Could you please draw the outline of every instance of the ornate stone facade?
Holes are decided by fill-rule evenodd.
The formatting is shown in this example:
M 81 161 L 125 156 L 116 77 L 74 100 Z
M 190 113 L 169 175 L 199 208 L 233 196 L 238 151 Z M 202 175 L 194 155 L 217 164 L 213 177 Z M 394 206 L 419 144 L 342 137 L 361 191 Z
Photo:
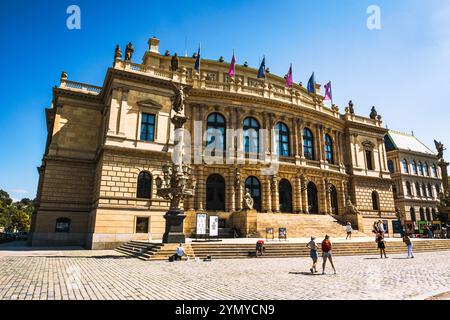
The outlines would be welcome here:
M 155 178 L 162 175 L 162 166 L 170 162 L 174 143 L 174 130 L 171 121 L 174 83 L 187 86 L 190 92 L 185 105 L 188 121 L 185 126 L 194 139 L 200 137 L 202 147 L 192 145 L 191 156 L 202 161 L 192 165 L 197 185 L 195 196 L 183 203 L 187 214 L 185 229 L 189 237 L 195 230 L 195 212 L 217 213 L 226 226 L 232 226 L 233 216 L 242 211 L 246 189 L 250 189 L 257 214 L 252 216 L 252 221 L 271 221 L 267 215 L 296 215 L 296 221 L 304 214 L 330 215 L 339 220 L 352 219 L 362 231 L 375 221 L 396 219 L 391 177 L 388 170 L 386 150 L 383 139 L 387 131 L 382 126 L 381 117 L 370 118 L 356 115 L 352 102 L 342 115 L 337 106 L 326 107 L 320 94 L 310 94 L 301 86 L 285 87 L 283 78 L 268 73 L 265 81 L 256 81 L 257 69 L 236 66 L 236 80 L 227 78 L 228 63 L 202 59 L 200 75 L 194 68 L 195 58 L 178 57 L 175 72 L 171 56 L 159 54 L 159 40 L 153 37 L 140 65 L 116 55 L 113 67 L 108 69 L 103 86 L 97 87 L 62 79 L 60 86 L 53 90 L 53 106 L 47 110 L 48 139 L 40 174 L 37 211 L 33 218 L 31 240 L 34 245 L 75 244 L 97 249 L 114 247 L 123 242 L 135 239 L 161 239 L 164 229 L 164 215 L 170 203 L 156 196 Z M 205 164 L 204 147 L 208 142 L 207 127 L 213 120 L 224 125 L 221 129 L 243 129 L 247 124 L 270 130 L 282 124 L 285 129 L 282 152 L 277 173 L 265 176 L 264 171 L 271 163 L 275 152 L 273 139 L 262 134 L 257 139 L 266 139 L 266 146 L 255 163 Z M 347 210 L 348 201 L 360 214 L 358 218 L 352 217 L 356 210 Z M 62 217 L 69 221 L 69 226 L 62 223 Z M 232 149 L 234 159 L 239 158 Z M 321 85 L 316 84 L 318 93 Z

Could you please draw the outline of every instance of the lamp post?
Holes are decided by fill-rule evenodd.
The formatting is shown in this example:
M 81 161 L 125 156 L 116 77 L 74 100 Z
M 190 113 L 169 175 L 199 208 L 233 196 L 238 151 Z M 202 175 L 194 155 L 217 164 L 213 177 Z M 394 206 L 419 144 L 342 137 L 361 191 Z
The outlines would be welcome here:
M 183 230 L 185 216 L 182 206 L 182 201 L 189 197 L 193 197 L 195 192 L 196 182 L 189 164 L 184 162 L 184 131 L 183 127 L 187 120 L 185 113 L 184 103 L 186 96 L 183 86 L 178 87 L 174 85 L 176 89 L 176 93 L 172 100 L 173 104 L 173 109 L 175 113 L 171 120 L 175 128 L 175 134 L 176 140 L 172 157 L 172 163 L 163 165 L 162 169 L 163 177 L 156 177 L 157 196 L 170 201 L 170 208 L 164 217 L 166 221 L 165 230 L 163 237 L 163 243 L 185 243 L 186 237 Z

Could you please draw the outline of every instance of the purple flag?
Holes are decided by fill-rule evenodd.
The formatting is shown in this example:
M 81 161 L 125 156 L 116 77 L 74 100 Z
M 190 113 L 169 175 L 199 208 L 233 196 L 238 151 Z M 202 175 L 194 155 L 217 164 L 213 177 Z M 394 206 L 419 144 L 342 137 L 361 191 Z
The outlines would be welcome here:
M 293 86 L 293 82 L 292 67 L 292 63 L 291 65 L 287 75 L 285 77 L 285 81 L 286 87 L 291 87 Z
M 235 76 L 236 72 L 235 73 L 236 60 L 235 55 L 233 50 L 233 55 L 228 74 L 229 77 L 232 78 Z
M 325 87 L 325 93 L 324 100 L 331 100 L 332 102 L 333 98 L 332 95 L 331 80 L 329 83 L 325 84 L 324 89 Z

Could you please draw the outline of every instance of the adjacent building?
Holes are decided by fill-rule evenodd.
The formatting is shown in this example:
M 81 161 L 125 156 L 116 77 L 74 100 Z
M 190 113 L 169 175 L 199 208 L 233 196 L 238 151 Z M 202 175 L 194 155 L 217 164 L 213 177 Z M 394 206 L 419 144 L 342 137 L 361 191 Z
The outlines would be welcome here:
M 285 79 L 269 73 L 262 79 L 257 78 L 258 70 L 246 66 L 236 65 L 236 77 L 228 78 L 229 63 L 202 59 L 200 74 L 194 68 L 196 57 L 178 57 L 159 53 L 159 40 L 151 37 L 148 50 L 139 64 L 132 61 L 132 50 L 127 48 L 124 59 L 117 48 L 113 66 L 107 70 L 103 85 L 99 87 L 72 81 L 63 72 L 60 85 L 54 88 L 52 107 L 46 110 L 48 131 L 46 148 L 41 166 L 37 200 L 37 210 L 32 219 L 31 238 L 33 245 L 82 245 L 92 249 L 113 248 L 128 240 L 160 240 L 165 228 L 164 216 L 169 203 L 156 195 L 156 178 L 162 175 L 162 166 L 170 162 L 174 143 L 174 130 L 171 122 L 174 88 L 181 85 L 189 89 L 184 111 L 190 120 L 184 125 L 193 137 L 190 155 L 204 160 L 191 166 L 197 183 L 195 196 L 184 202 L 186 213 L 185 233 L 189 236 L 195 234 L 195 215 L 200 212 L 219 216 L 221 226 L 240 230 L 240 236 L 264 236 L 266 229 L 287 227 L 290 237 L 310 236 L 304 217 L 316 217 L 319 223 L 331 222 L 342 228 L 337 222 L 351 220 L 360 231 L 370 233 L 373 221 L 384 220 L 389 227 L 396 218 L 391 176 L 388 167 L 388 157 L 384 141 L 387 130 L 383 128 L 381 118 L 372 112 L 370 117 L 357 115 L 351 102 L 342 112 L 337 106 L 327 107 L 316 83 L 316 94 L 309 94 L 302 85 L 285 86 Z M 407 158 L 409 174 L 403 174 L 413 183 L 425 184 L 424 197 L 405 199 L 414 201 L 414 210 L 433 210 L 431 203 L 437 193 L 433 157 L 393 150 L 398 159 Z M 222 149 L 231 152 L 232 163 L 206 163 L 204 147 L 212 142 L 222 141 Z M 252 231 L 243 230 L 241 223 L 250 220 L 242 216 L 243 200 L 247 189 L 251 194 L 257 214 L 251 217 Z M 230 147 L 224 133 L 229 130 L 241 130 L 244 136 L 233 138 L 236 146 Z M 262 173 L 273 161 L 274 153 L 279 156 L 278 170 L 270 175 Z M 413 175 L 412 160 L 421 161 L 424 175 Z M 278 129 L 278 134 L 275 140 L 263 134 L 264 130 Z M 244 155 L 238 155 L 235 150 L 240 138 L 244 146 Z M 247 161 L 251 153 L 257 153 L 256 162 Z M 400 175 L 401 161 L 392 159 Z M 433 198 L 428 198 L 428 183 L 433 191 Z M 398 197 L 405 188 L 398 182 Z M 200 147 L 194 144 L 195 137 L 200 140 Z M 267 142 L 260 151 L 260 140 Z
M 402 214 L 403 220 L 415 222 L 420 221 L 426 221 L 430 222 L 438 220 L 438 207 L 440 195 L 443 191 L 441 171 L 438 165 L 439 160 L 434 152 L 413 135 L 390 130 L 385 138 L 388 162 L 388 166 L 393 182 L 392 189 L 394 194 L 395 204 Z

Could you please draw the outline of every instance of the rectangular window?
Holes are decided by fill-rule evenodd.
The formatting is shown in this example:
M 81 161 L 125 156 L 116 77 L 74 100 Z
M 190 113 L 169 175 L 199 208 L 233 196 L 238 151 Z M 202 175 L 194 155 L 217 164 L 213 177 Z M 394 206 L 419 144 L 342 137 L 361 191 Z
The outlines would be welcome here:
M 370 170 L 374 170 L 372 155 L 372 151 L 368 150 L 366 150 L 366 155 L 367 169 Z
M 142 113 L 141 128 L 141 132 L 140 139 L 141 141 L 154 142 L 155 121 L 155 115 L 153 114 Z
M 134 233 L 141 234 L 145 234 L 149 233 L 149 218 L 147 217 L 137 217 L 136 220 L 136 232 Z

